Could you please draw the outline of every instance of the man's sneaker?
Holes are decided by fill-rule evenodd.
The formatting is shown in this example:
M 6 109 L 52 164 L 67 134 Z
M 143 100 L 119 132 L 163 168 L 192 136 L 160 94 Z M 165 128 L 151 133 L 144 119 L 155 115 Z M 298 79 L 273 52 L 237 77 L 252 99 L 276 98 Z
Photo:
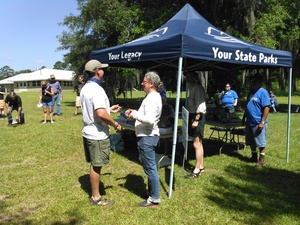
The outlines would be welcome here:
M 92 197 L 90 202 L 92 206 L 110 206 L 114 204 L 114 200 L 104 199 L 106 198 L 100 197 L 99 199 L 95 200 L 94 201 Z
M 257 153 L 253 153 L 251 159 L 250 157 L 250 162 L 254 162 L 257 163 L 258 161 L 258 157 Z
M 142 202 L 141 201 L 138 205 L 141 207 L 150 208 L 157 208 L 159 204 L 160 203 L 154 203 L 150 201 L 146 200 Z
M 264 165 L 264 156 L 261 155 L 257 163 L 256 162 L 256 167 L 263 167 Z

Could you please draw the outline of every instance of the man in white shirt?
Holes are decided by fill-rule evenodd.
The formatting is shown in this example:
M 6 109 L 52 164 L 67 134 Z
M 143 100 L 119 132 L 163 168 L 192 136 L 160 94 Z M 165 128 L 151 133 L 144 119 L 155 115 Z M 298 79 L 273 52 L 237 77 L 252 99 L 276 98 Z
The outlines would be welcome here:
M 100 175 L 102 166 L 109 164 L 110 147 L 109 132 L 110 126 L 113 126 L 116 131 L 120 132 L 122 128 L 110 115 L 110 112 L 116 113 L 120 111 L 121 107 L 117 105 L 110 107 L 110 102 L 104 90 L 101 86 L 101 81 L 104 74 L 104 68 L 108 67 L 108 64 L 102 64 L 96 60 L 89 60 L 85 66 L 85 71 L 89 76 L 88 80 L 81 90 L 80 95 L 82 114 L 83 125 L 82 132 L 86 161 L 91 163 L 90 168 L 90 179 L 92 192 L 91 205 L 95 205 L 106 206 L 114 204 L 113 200 L 106 199 L 101 196 L 99 191 Z

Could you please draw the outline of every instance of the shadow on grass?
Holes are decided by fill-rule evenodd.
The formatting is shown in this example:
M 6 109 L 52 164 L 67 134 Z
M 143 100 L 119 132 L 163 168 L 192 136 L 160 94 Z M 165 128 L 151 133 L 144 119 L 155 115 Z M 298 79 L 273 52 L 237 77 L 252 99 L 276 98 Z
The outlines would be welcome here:
M 299 209 L 300 205 L 300 197 L 299 193 L 300 179 L 300 175 L 291 171 L 281 170 L 266 167 L 262 168 L 258 168 L 248 165 L 242 167 L 238 167 L 234 166 L 228 166 L 225 171 L 229 175 L 216 175 L 212 180 L 212 188 L 208 190 L 208 194 L 206 197 L 216 204 L 221 208 L 226 209 L 230 212 L 245 212 L 245 215 L 250 215 L 252 217 L 234 218 L 242 224 L 258 224 L 271 222 L 274 217 L 278 218 L 290 215 L 290 216 L 300 218 L 300 213 Z
M 92 195 L 92 194 L 90 182 L 90 178 L 89 174 L 84 174 L 86 175 L 80 176 L 78 180 L 81 185 L 81 188 L 89 195 L 89 199 Z M 105 195 L 106 193 L 106 189 L 112 188 L 112 186 L 105 186 L 104 183 L 100 181 L 99 190 L 101 195 Z M 106 173 L 102 174 L 100 175 L 103 176 L 107 175 L 107 173 Z
M 128 174 L 127 176 L 120 178 L 116 179 L 119 180 L 125 180 L 125 182 L 124 184 L 120 184 L 118 185 L 124 188 L 138 196 L 143 197 L 141 198 L 146 198 L 147 194 L 147 188 L 144 182 L 144 180 L 142 176 L 140 176 L 132 174 Z

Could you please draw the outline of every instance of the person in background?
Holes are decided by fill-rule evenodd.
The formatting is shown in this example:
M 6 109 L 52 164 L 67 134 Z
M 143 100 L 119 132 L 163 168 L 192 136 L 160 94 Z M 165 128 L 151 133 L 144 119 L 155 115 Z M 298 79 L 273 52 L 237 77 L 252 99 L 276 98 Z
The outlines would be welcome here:
M 162 98 L 166 98 L 167 96 L 167 88 L 164 84 L 162 91 L 161 89 L 160 94 Z
M 190 174 L 185 176 L 187 178 L 198 178 L 204 171 L 204 151 L 203 147 L 204 129 L 205 122 L 206 104 L 206 94 L 205 90 L 202 86 L 198 81 L 197 74 L 195 73 L 187 73 L 186 80 L 188 88 L 188 97 L 187 95 L 188 101 L 187 109 L 189 112 L 189 136 L 193 136 L 193 146 L 195 150 L 195 154 L 196 162 L 194 170 Z
M 160 120 L 158 124 L 158 126 L 163 128 L 164 127 L 172 127 L 174 124 L 174 116 L 175 116 L 173 107 L 169 104 L 167 103 L 167 99 L 162 97 L 161 99 L 162 101 L 162 110 Z
M 81 90 L 80 94 L 80 98 L 82 110 L 82 117 L 83 125 L 82 132 L 84 149 L 85 153 L 86 161 L 90 163 L 90 179 L 92 194 L 90 201 L 91 205 L 104 206 L 109 206 L 114 204 L 114 200 L 107 199 L 101 196 L 99 189 L 101 171 L 103 166 L 109 164 L 110 148 L 109 131 L 111 125 L 118 133 L 123 129 L 110 115 L 111 111 L 113 113 L 119 112 L 121 108 L 119 105 L 114 105 L 110 107 L 110 102 L 104 90 L 101 86 L 101 81 L 104 75 L 104 68 L 108 67 L 108 64 L 103 64 L 96 60 L 90 60 L 85 65 L 85 71 L 88 75 L 88 80 Z
M 77 116 L 78 112 L 78 110 L 81 106 L 80 101 L 80 92 L 84 84 L 84 77 L 83 75 L 79 75 L 78 78 L 78 82 L 75 84 L 74 89 L 74 90 L 76 93 L 75 109 L 74 116 Z
M 14 91 L 12 91 L 6 96 L 5 100 L 5 104 L 7 109 L 8 125 L 11 126 L 13 121 L 12 117 L 12 113 L 15 109 L 17 111 L 16 120 L 17 123 L 19 123 L 23 124 L 24 122 L 24 112 L 22 108 L 22 102 L 21 97 L 17 95 Z
M 258 73 L 251 77 L 251 90 L 248 95 L 247 100 L 246 109 L 242 121 L 244 125 L 246 120 L 246 144 L 250 146 L 252 153 L 251 161 L 256 163 L 256 167 L 263 167 L 265 162 L 265 156 L 267 136 L 268 122 L 268 117 L 270 106 L 270 99 L 268 91 L 262 87 L 262 75 Z M 257 153 L 256 148 L 258 148 L 260 153 L 259 158 Z
M 4 95 L 6 94 L 5 89 L 4 87 L 0 85 L 0 118 L 4 118 L 5 117 L 4 106 L 5 105 L 4 102 Z
M 52 97 L 52 105 L 53 103 L 52 109 L 52 113 L 54 116 L 54 107 L 56 103 L 57 114 L 56 112 L 57 117 L 58 116 L 61 116 L 61 105 L 60 103 L 63 97 L 61 85 L 60 85 L 59 81 L 57 81 L 54 74 L 50 75 L 50 80 L 49 85 L 53 88 L 54 92 L 54 95 Z
M 54 95 L 54 89 L 49 85 L 47 81 L 46 82 L 45 80 L 41 82 L 42 88 L 41 86 L 39 97 L 38 105 L 40 105 L 42 103 L 44 119 L 43 124 L 46 124 L 47 122 L 47 114 L 49 114 L 50 122 L 52 124 L 54 123 L 53 118 L 52 109 L 53 105 L 52 98 Z
M 139 152 L 139 158 L 143 167 L 144 171 L 148 178 L 148 187 L 149 197 L 144 201 L 138 204 L 141 207 L 156 208 L 160 202 L 160 185 L 156 162 L 155 155 L 155 149 L 158 144 L 160 135 L 158 125 L 159 119 L 161 115 L 162 107 L 162 102 L 161 97 L 159 92 L 163 88 L 163 84 L 160 79 L 159 75 L 155 72 L 147 72 L 144 77 L 142 84 L 143 88 L 146 93 L 146 97 L 142 102 L 138 110 L 134 110 L 130 109 L 126 110 L 125 114 L 128 118 L 136 120 L 135 123 L 135 133 L 137 137 L 137 145 Z
M 231 86 L 228 82 L 225 86 L 225 90 L 224 90 L 220 93 L 218 97 L 221 101 L 221 105 L 226 109 L 226 118 L 227 122 L 230 122 L 232 115 L 235 111 L 235 107 L 237 106 L 238 101 L 238 97 L 237 93 L 233 90 L 232 91 Z
M 269 91 L 270 99 L 270 103 L 274 113 L 276 113 L 277 112 L 276 107 L 278 106 L 278 102 L 275 94 L 271 91 Z

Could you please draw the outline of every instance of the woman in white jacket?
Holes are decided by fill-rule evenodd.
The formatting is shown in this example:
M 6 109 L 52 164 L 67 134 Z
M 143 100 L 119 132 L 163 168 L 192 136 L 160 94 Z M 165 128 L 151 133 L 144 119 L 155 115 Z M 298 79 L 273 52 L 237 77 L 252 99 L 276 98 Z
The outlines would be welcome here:
M 147 94 L 146 98 L 143 100 L 141 105 L 138 110 L 132 110 L 130 109 L 125 112 L 125 115 L 131 119 L 135 119 L 135 133 L 137 137 L 137 145 L 139 152 L 139 156 L 144 170 L 148 178 L 148 189 L 149 195 L 148 199 L 138 204 L 141 207 L 157 207 L 160 201 L 160 186 L 159 179 L 155 157 L 155 149 L 158 143 L 160 134 L 159 131 L 158 124 L 162 109 L 162 102 L 161 97 L 159 93 L 163 87 L 163 83 L 161 82 L 160 78 L 156 72 L 149 72 L 144 75 L 142 85 L 144 90 Z

